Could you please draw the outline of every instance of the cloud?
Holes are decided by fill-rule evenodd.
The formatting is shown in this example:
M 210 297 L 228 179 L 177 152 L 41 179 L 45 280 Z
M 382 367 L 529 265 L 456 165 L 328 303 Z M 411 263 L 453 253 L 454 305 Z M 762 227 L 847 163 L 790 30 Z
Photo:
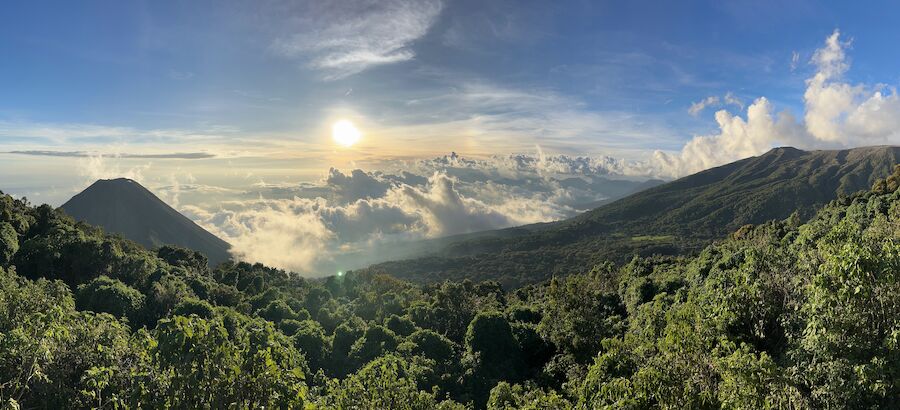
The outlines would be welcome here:
M 78 174 L 84 178 L 84 187 L 100 179 L 127 178 L 140 182 L 145 181 L 144 172 L 150 168 L 150 163 L 126 168 L 122 168 L 118 162 L 112 161 L 102 155 L 95 155 L 79 158 L 78 165 Z
M 310 1 L 301 3 L 304 10 L 297 14 L 304 16 L 293 21 L 289 26 L 290 33 L 277 39 L 272 46 L 276 52 L 289 57 L 301 57 L 308 60 L 310 66 L 324 71 L 326 79 L 334 80 L 358 73 L 370 67 L 410 60 L 416 55 L 411 48 L 412 43 L 426 34 L 435 21 L 442 8 L 442 3 L 437 0 L 344 0 L 323 2 Z
M 211 126 L 195 130 L 175 129 L 140 129 L 131 127 L 113 126 L 92 124 L 46 123 L 22 121 L 8 121 L 0 119 L 0 146 L 10 146 L 21 153 L 37 154 L 42 151 L 51 156 L 53 151 L 43 148 L 49 146 L 57 149 L 59 156 L 72 155 L 88 151 L 96 151 L 108 155 L 118 154 L 125 145 L 162 146 L 169 148 L 177 146 L 190 152 L 171 153 L 169 152 L 132 154 L 136 159 L 138 155 L 163 157 L 167 155 L 200 157 L 213 154 L 199 152 L 204 151 L 212 144 L 219 144 L 235 137 L 238 130 L 229 127 Z M 41 147 L 43 149 L 32 149 L 29 145 Z
M 168 77 L 174 80 L 181 81 L 192 79 L 196 75 L 192 72 L 188 71 L 182 71 L 171 69 L 167 73 Z
M 359 169 L 353 170 L 349 175 L 345 175 L 335 168 L 331 168 L 325 181 L 326 185 L 334 189 L 335 193 L 340 196 L 343 201 L 349 202 L 367 198 L 376 198 L 384 196 L 387 191 L 391 188 L 390 182 L 378 180 L 371 175 Z
M 691 115 L 696 117 L 705 109 L 709 107 L 720 107 L 723 103 L 727 105 L 733 105 L 739 107 L 742 111 L 744 108 L 744 103 L 731 92 L 729 90 L 721 99 L 717 96 L 710 96 L 700 101 L 694 103 L 689 107 L 688 112 Z
M 710 96 L 702 100 L 694 103 L 689 107 L 688 112 L 691 116 L 696 116 L 703 110 L 707 107 L 710 106 L 718 105 L 720 100 L 717 96 Z
M 790 145 L 804 149 L 828 149 L 877 144 L 900 144 L 900 100 L 895 89 L 888 89 L 883 85 L 850 84 L 844 81 L 844 76 L 851 66 L 845 51 L 851 44 L 840 39 L 840 32 L 836 29 L 826 40 L 824 46 L 814 52 L 811 61 L 817 70 L 806 82 L 804 97 L 805 114 L 801 123 L 790 112 L 784 111 L 775 114 L 771 103 L 764 97 L 759 98 L 747 108 L 746 119 L 721 110 L 715 116 L 719 129 L 717 134 L 706 136 L 695 136 L 675 155 L 657 151 L 651 161 L 660 175 L 681 176 L 751 156 L 760 154 L 777 145 Z
M 323 198 L 261 199 L 225 202 L 219 210 L 211 210 L 195 206 L 182 207 L 185 213 L 232 244 L 232 253 L 239 259 L 260 262 L 307 274 L 326 274 L 331 272 L 320 270 L 343 253 L 367 249 L 377 242 L 421 239 L 512 226 L 555 219 L 563 216 L 556 207 L 549 206 L 536 198 L 508 197 L 497 203 L 488 203 L 462 194 L 455 186 L 458 181 L 444 174 L 434 173 L 423 187 L 400 184 L 393 186 L 381 196 L 347 202 L 329 201 Z
M 367 171 L 356 169 L 346 173 L 333 168 L 318 182 L 295 185 L 259 183 L 245 195 L 232 195 L 231 199 L 200 204 L 187 202 L 179 208 L 187 215 L 233 245 L 233 252 L 237 258 L 253 262 L 257 261 L 311 275 L 331 273 L 331 266 L 340 265 L 345 268 L 378 261 L 386 256 L 373 250 L 385 244 L 400 243 L 429 238 L 557 220 L 576 215 L 586 205 L 614 195 L 619 196 L 638 183 L 609 180 L 626 166 L 610 158 L 598 159 L 560 155 L 544 155 L 539 148 L 537 155 L 519 154 L 478 159 L 467 158 L 454 153 L 448 155 L 406 163 L 384 164 L 386 168 L 395 167 L 399 172 L 389 170 Z M 171 182 L 166 189 L 167 199 L 186 189 Z M 354 260 L 347 255 L 364 255 Z
M 772 148 L 775 143 L 801 142 L 803 132 L 795 120 L 790 114 L 783 112 L 773 117 L 771 102 L 762 96 L 747 108 L 746 119 L 723 110 L 717 111 L 715 117 L 720 133 L 707 136 L 696 136 L 685 145 L 679 154 L 673 155 L 658 151 L 654 155 L 653 161 L 660 175 L 683 176 L 740 159 L 760 154 Z
M 113 156 L 120 158 L 147 159 L 204 159 L 213 158 L 217 157 L 213 154 L 202 152 L 186 152 L 182 153 L 139 154 L 120 153 Z M 64 157 L 82 158 L 97 156 L 101 154 L 81 151 L 60 151 L 38 150 L 26 150 L 18 151 L 17 150 L 6 152 L 12 154 L 39 156 Z
M 817 68 L 815 75 L 807 80 L 807 87 L 804 97 L 806 108 L 805 122 L 809 133 L 817 140 L 846 146 L 853 145 L 893 143 L 900 139 L 900 100 L 895 89 L 888 89 L 883 85 L 850 84 L 842 81 L 844 75 L 851 67 L 844 50 L 851 44 L 840 40 L 840 33 L 836 30 L 826 41 L 825 46 L 814 53 L 811 61 Z
M 728 105 L 732 105 L 737 106 L 741 110 L 743 110 L 745 106 L 742 100 L 737 97 L 730 91 L 725 94 L 723 98 L 724 103 Z
M 457 170 L 467 169 L 480 171 L 476 175 L 482 177 L 486 180 L 505 177 L 513 179 L 560 178 L 573 176 L 594 177 L 612 176 L 655 177 L 654 171 L 641 161 L 630 161 L 607 156 L 572 156 L 563 154 L 545 155 L 540 146 L 536 146 L 537 155 L 523 154 L 494 155 L 484 159 L 472 159 L 464 158 L 455 153 L 439 157 L 417 161 L 413 168 L 422 172 L 450 172 L 461 178 L 463 176 Z
M 790 65 L 790 71 L 792 72 L 796 70 L 798 68 L 800 59 L 800 54 L 796 51 L 792 51 L 792 53 Z
M 675 132 L 653 116 L 613 110 L 599 111 L 589 109 L 583 101 L 545 89 L 520 89 L 505 87 L 474 80 L 460 82 L 456 79 L 448 83 L 449 91 L 440 95 L 408 100 L 406 112 L 398 113 L 404 124 L 387 130 L 398 139 L 415 138 L 432 142 L 446 151 L 464 149 L 468 152 L 484 155 L 499 152 L 519 152 L 538 143 L 550 151 L 567 153 L 600 152 L 611 154 L 677 144 L 679 139 Z

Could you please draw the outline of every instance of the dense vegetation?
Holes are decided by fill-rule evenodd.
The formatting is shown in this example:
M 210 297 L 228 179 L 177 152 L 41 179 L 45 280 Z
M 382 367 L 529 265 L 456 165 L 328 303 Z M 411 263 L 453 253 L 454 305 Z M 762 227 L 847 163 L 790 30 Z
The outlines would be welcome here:
M 693 257 L 638 257 L 624 264 L 599 263 L 589 271 L 506 292 L 497 282 L 447 282 L 421 286 L 380 274 L 354 273 L 312 281 L 259 265 L 225 263 L 210 271 L 201 253 L 166 246 L 152 252 L 74 221 L 47 206 L 31 207 L 25 202 L 0 195 L 0 397 L 4 406 L 28 408 L 141 407 L 302 407 L 347 409 L 518 408 L 543 409 L 592 408 L 891 408 L 900 392 L 900 166 L 890 178 L 876 181 L 871 190 L 839 198 L 803 225 L 798 217 L 743 227 Z
M 374 267 L 373 271 L 384 271 L 403 279 L 421 283 L 445 280 L 496 280 L 508 288 L 545 281 L 553 276 L 587 271 L 599 262 L 612 261 L 619 264 L 627 262 L 634 256 L 669 255 L 695 255 L 707 245 L 744 225 L 782 219 L 794 214 L 804 221 L 814 215 L 817 209 L 838 197 L 869 188 L 876 178 L 888 176 L 894 164 L 900 161 L 900 147 L 885 146 L 828 151 L 803 151 L 792 148 L 777 148 L 761 155 L 714 168 L 636 193 L 565 221 L 466 235 L 426 257 L 385 263 Z

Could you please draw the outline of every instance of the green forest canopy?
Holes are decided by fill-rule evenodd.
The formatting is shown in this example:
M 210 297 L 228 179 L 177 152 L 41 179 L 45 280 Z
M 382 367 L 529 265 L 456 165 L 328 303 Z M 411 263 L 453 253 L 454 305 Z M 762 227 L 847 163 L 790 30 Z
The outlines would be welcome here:
M 382 274 L 354 273 L 312 281 L 257 264 L 225 263 L 210 271 L 202 254 L 168 246 L 152 251 L 74 221 L 48 206 L 31 207 L 26 201 L 0 195 L 0 398 L 3 406 L 28 408 L 145 407 L 227 407 L 457 409 L 470 407 L 495 409 L 638 408 L 873 408 L 894 406 L 900 386 L 900 166 L 891 177 L 876 182 L 871 190 L 834 200 L 804 225 L 796 218 L 743 227 L 692 257 L 639 257 L 619 266 L 603 262 L 584 272 L 509 291 L 497 283 L 464 281 L 419 286 Z

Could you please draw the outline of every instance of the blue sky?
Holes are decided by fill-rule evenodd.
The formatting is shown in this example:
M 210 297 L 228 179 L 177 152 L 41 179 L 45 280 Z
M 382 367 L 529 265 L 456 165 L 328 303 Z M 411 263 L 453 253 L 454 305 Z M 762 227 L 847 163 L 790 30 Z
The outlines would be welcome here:
M 256 1 L 34 1 L 5 3 L 0 9 L 0 191 L 57 206 L 98 178 L 127 177 L 137 180 L 198 223 L 230 242 L 237 258 L 315 274 L 348 267 L 346 254 L 370 256 L 374 245 L 566 218 L 610 194 L 605 179 L 675 178 L 786 145 L 813 150 L 900 143 L 900 61 L 894 52 L 900 33 L 893 22 L 900 5 L 887 2 L 727 1 L 672 1 L 264 0 Z M 332 134 L 333 124 L 348 122 L 362 134 L 358 143 L 343 147 Z
M 391 14 L 370 13 L 377 6 L 341 1 L 328 8 L 317 4 L 266 2 L 21 2 L 4 4 L 0 20 L 0 90 L 0 119 L 21 124 L 83 125 L 192 132 L 239 144 L 243 137 L 315 141 L 333 115 L 346 114 L 379 129 L 435 124 L 501 112 L 517 117 L 541 116 L 515 104 L 515 92 L 552 98 L 551 104 L 608 117 L 606 126 L 586 126 L 561 140 L 545 134 L 548 149 L 589 153 L 652 149 L 676 150 L 694 135 L 716 129 L 711 115 L 686 115 L 689 105 L 708 96 L 730 92 L 746 104 L 764 95 L 781 109 L 802 113 L 803 81 L 813 69 L 807 63 L 812 53 L 836 27 L 852 39 L 852 79 L 896 85 L 900 63 L 889 50 L 900 38 L 900 30 L 889 28 L 898 5 L 868 3 L 866 9 L 844 2 L 604 2 L 438 1 L 392 2 L 409 14 L 403 22 L 391 21 Z M 88 145 L 95 149 L 109 141 L 159 150 L 180 137 L 120 135 L 84 135 L 65 144 L 5 136 L 4 145 Z M 400 46 L 385 55 L 392 63 L 364 62 L 319 66 L 316 60 L 384 47 L 384 42 Z M 501 95 L 494 104 L 460 110 L 440 98 L 465 92 L 512 95 L 512 103 Z M 385 37 L 357 46 L 297 49 L 297 42 L 334 40 L 330 33 L 349 43 L 361 41 L 356 36 Z M 473 155 L 515 148 L 512 143 L 478 144 Z M 647 138 L 627 138 L 636 130 L 653 130 Z M 529 138 L 519 149 L 529 148 L 541 138 Z M 453 147 L 452 141 L 440 141 L 438 148 Z

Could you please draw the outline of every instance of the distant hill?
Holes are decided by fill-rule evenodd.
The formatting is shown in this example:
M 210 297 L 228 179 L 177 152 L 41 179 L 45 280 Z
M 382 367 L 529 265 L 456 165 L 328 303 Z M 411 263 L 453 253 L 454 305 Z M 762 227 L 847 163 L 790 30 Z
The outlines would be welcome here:
M 101 227 L 108 232 L 119 234 L 148 248 L 152 248 L 164 245 L 175 245 L 199 251 L 206 255 L 211 265 L 214 266 L 229 259 L 229 244 L 205 230 L 158 198 L 151 192 L 133 180 L 123 178 L 107 180 L 99 180 L 61 206 L 64 211 L 77 220 Z
M 500 229 L 484 230 L 428 239 L 394 242 L 376 243 L 369 247 L 365 247 L 355 251 L 342 252 L 338 260 L 332 261 L 330 266 L 325 262 L 317 268 L 321 271 L 340 271 L 365 267 L 374 264 L 389 261 L 417 258 L 426 255 L 432 255 L 463 243 L 475 243 L 501 237 L 515 237 L 546 225 L 548 223 L 536 223 L 527 225 Z M 586 179 L 574 177 L 558 180 L 560 186 L 564 189 L 577 189 L 602 194 L 605 199 L 573 204 L 572 208 L 580 212 L 587 211 L 630 195 L 667 182 L 659 179 L 643 180 L 612 179 L 597 176 Z M 458 173 L 466 170 L 455 169 L 450 175 L 462 176 Z
M 796 211 L 800 221 L 808 219 L 818 208 L 839 196 L 870 188 L 875 179 L 889 175 L 894 164 L 900 163 L 900 147 L 879 146 L 842 150 L 803 151 L 795 148 L 776 148 L 764 154 L 711 169 L 641 191 L 565 221 L 515 228 L 452 243 L 426 257 L 374 265 L 368 270 L 383 271 L 404 279 L 426 282 L 454 279 L 498 280 L 506 286 L 514 286 L 541 281 L 551 276 L 578 272 L 604 261 L 623 262 L 635 255 L 690 253 L 746 224 L 756 224 L 775 219 L 786 219 Z

